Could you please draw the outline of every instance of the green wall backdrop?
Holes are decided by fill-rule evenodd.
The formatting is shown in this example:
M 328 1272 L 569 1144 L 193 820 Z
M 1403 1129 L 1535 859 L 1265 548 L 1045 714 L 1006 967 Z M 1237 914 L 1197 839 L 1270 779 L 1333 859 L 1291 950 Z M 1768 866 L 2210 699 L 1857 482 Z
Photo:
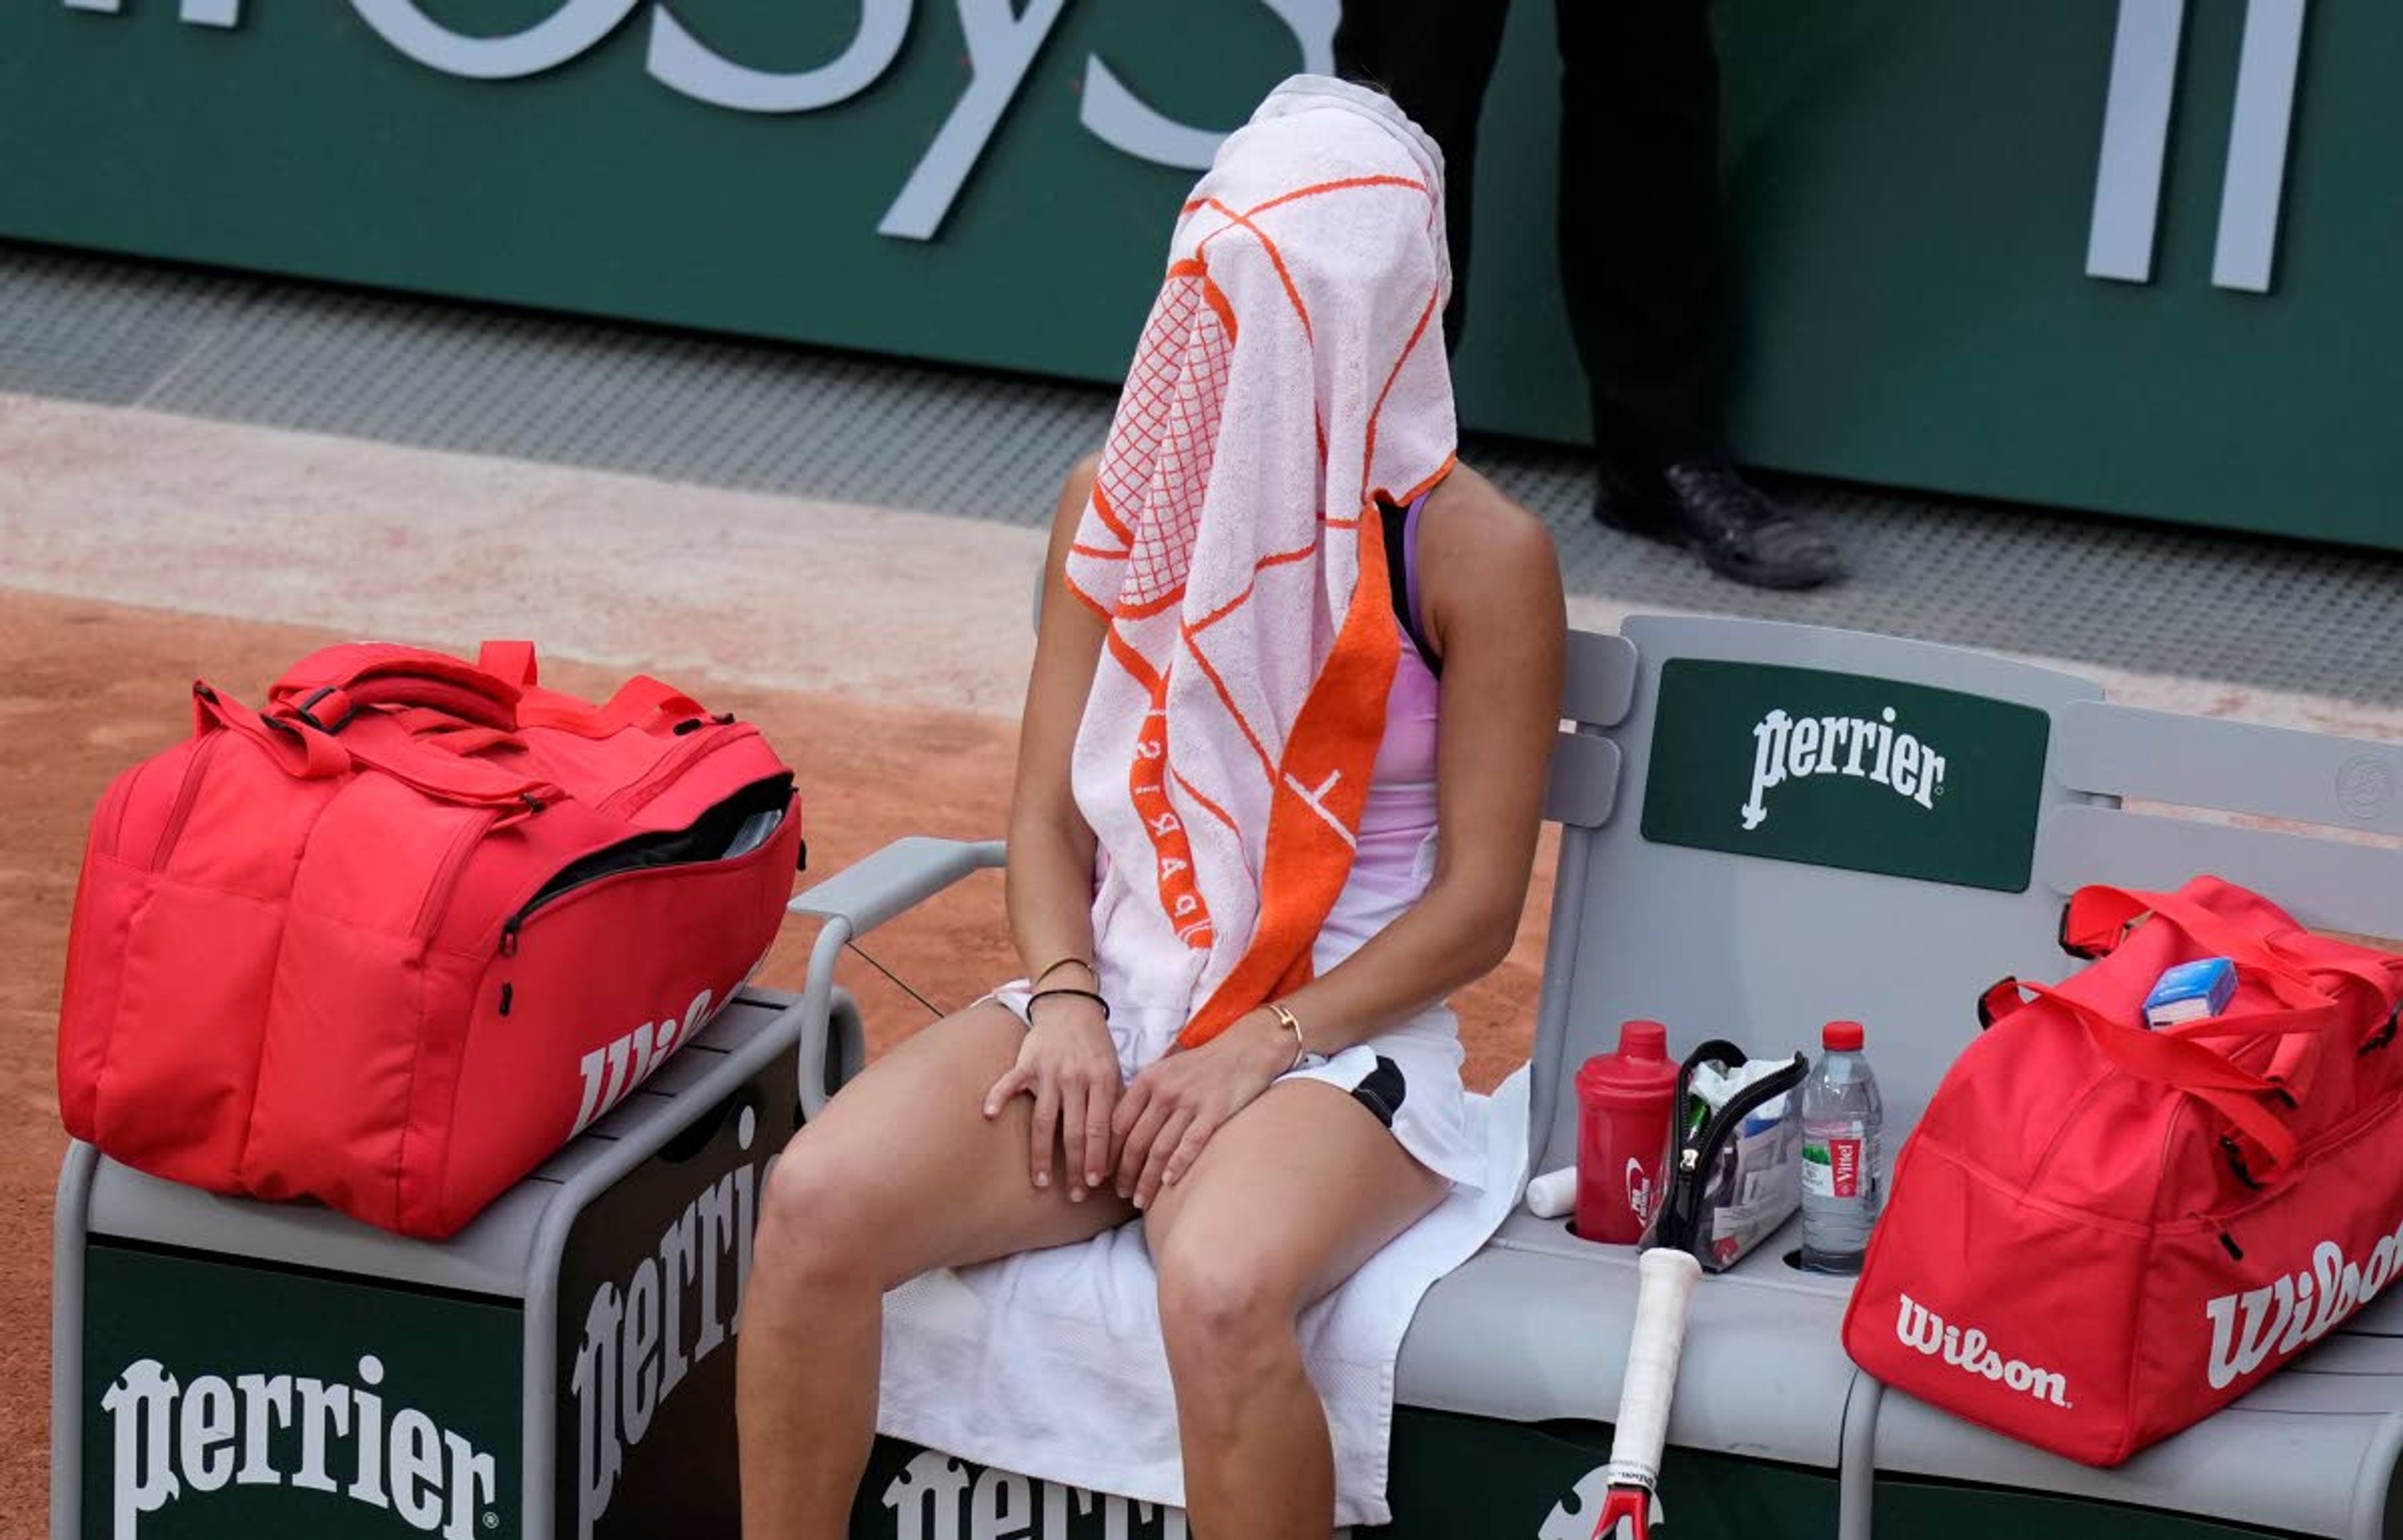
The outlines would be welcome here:
M 1134 159 L 1079 123 L 1090 60 L 1099 58 L 1153 109 L 1196 128 L 1225 129 L 1305 54 L 1287 18 L 1332 14 L 1327 0 L 626 0 L 624 21 L 559 66 L 516 79 L 470 80 L 420 64 L 376 33 L 349 0 L 179 0 L 238 16 L 232 28 L 186 22 L 175 0 L 125 0 L 114 15 L 49 0 L 0 7 L 0 234 L 1093 380 L 1118 379 L 1155 281 L 1170 216 L 1194 173 Z M 2311 0 L 2271 293 L 2215 288 L 2210 271 L 2246 0 L 2188 0 L 2152 283 L 2090 279 L 2083 267 L 2118 7 L 2093 0 L 1719 0 L 1736 303 L 1730 332 L 1729 435 L 1746 460 L 1830 476 L 2403 548 L 2385 447 L 2403 329 L 2389 281 L 2403 247 L 2395 161 L 2403 146 L 2403 11 L 2372 0 Z M 1549 3 L 1519 0 L 1487 122 L 1471 332 L 1458 368 L 1471 426 L 1577 442 L 1584 391 L 1563 331 L 1551 239 L 1557 89 Z M 756 71 L 800 71 L 838 58 L 874 16 L 908 15 L 891 66 L 850 98 L 813 112 L 747 113 L 691 99 L 645 71 L 660 5 L 693 36 Z M 1043 40 L 932 241 L 884 237 L 877 227 L 973 80 L 970 24 Z M 415 0 L 418 13 L 464 35 L 507 35 L 607 0 Z

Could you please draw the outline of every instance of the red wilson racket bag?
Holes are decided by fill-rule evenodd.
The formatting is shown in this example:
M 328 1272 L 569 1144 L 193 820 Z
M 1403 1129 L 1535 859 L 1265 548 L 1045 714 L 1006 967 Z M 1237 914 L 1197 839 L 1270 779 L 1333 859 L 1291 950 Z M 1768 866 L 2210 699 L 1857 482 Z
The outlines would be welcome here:
M 264 713 L 196 685 L 194 736 L 118 777 L 98 806 L 75 908 L 58 1051 L 62 1109 L 69 1131 L 132 1167 L 210 1190 L 273 1200 L 314 1198 L 370 1224 L 420 1237 L 446 1237 L 655 1070 L 740 986 L 772 940 L 793 884 L 801 833 L 793 775 L 751 725 L 715 715 L 659 681 L 637 677 L 602 707 L 537 687 L 531 646 L 493 643 L 478 664 L 386 644 L 337 646 L 308 657 L 271 688 Z
M 2403 1260 L 2403 1049 L 2396 1041 L 2403 958 L 2313 935 L 2264 897 L 2206 876 L 2170 895 L 2086 888 L 2066 908 L 2063 946 L 2098 960 L 2055 988 L 2004 981 L 1980 1006 L 1991 1028 L 1956 1061 L 1899 1158 L 1890 1207 L 1877 1228 L 1843 1327 L 1846 1351 L 1869 1375 L 1977 1423 L 2086 1464 L 2111 1466 L 2233 1401 L 2391 1285 Z M 2222 1015 L 2150 1032 L 2142 1004 L 2166 967 L 2212 955 L 2235 961 L 2239 988 Z

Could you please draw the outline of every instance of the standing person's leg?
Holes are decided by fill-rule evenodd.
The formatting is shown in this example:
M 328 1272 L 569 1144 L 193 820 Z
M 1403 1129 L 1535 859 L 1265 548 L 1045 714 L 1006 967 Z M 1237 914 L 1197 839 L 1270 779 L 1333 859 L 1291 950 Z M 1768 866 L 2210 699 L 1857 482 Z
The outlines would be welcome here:
M 1596 446 L 1606 477 L 1646 491 L 1662 465 L 1707 453 L 1715 439 L 1709 422 L 1720 273 L 1717 67 L 1706 0 L 1555 0 L 1563 69 L 1559 230 L 1564 290 L 1572 331 L 1593 394 Z
M 1087 1239 L 1132 1216 L 1132 1206 L 1104 1188 L 1072 1202 L 1070 1180 L 1037 1189 L 1030 1183 L 1031 1099 L 1017 1097 L 993 1120 L 982 1116 L 984 1096 L 1017 1058 L 1027 1029 L 1005 1008 L 988 1003 L 926 1027 L 880 1058 L 793 1139 L 773 1169 L 765 1192 L 738 1340 L 738 1417 L 744 1540 L 841 1540 L 872 1441 L 881 1358 L 882 1293 L 927 1269 Z
M 1453 272 L 1453 292 L 1444 318 L 1447 344 L 1456 346 L 1464 325 L 1473 220 L 1474 172 L 1479 121 L 1507 20 L 1508 0 L 1345 0 L 1334 45 L 1339 76 L 1384 90 L 1437 143 L 1445 158 L 1447 234 Z
M 1716 423 L 1724 276 L 1719 181 L 1719 76 L 1707 0 L 1555 0 L 1563 74 L 1559 231 L 1564 292 L 1574 338 L 1591 389 L 1601 479 L 1595 512 L 1604 522 L 1696 548 L 1714 570 L 1741 581 L 1769 587 L 1811 587 L 1840 575 L 1840 559 L 1824 536 L 1770 502 L 1724 462 Z
M 1441 1200 L 1449 1185 L 1408 1156 L 1388 1129 L 1354 1097 L 1324 1082 L 1296 1081 L 1276 1086 L 1217 1131 L 1180 1184 L 1163 1189 L 1145 1219 L 1158 1271 L 1162 1325 L 1175 1391 L 1188 1506 L 1197 1533 L 1262 1540 L 1325 1540 L 1333 1516 L 1333 1456 L 1324 1408 L 1305 1371 L 1295 1326 L 1299 1314 Z

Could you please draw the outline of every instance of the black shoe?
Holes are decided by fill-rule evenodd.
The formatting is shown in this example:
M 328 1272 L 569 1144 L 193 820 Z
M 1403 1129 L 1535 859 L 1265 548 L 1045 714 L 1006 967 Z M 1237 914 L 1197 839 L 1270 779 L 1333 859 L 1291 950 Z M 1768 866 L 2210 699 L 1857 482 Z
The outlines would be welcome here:
M 1843 576 L 1842 561 L 1832 544 L 1813 527 L 1775 505 L 1722 461 L 1690 461 L 1666 466 L 1651 488 L 1635 487 L 1606 475 L 1594 511 L 1604 525 L 1696 550 L 1712 570 L 1735 581 L 1767 589 L 1798 590 L 1816 587 Z

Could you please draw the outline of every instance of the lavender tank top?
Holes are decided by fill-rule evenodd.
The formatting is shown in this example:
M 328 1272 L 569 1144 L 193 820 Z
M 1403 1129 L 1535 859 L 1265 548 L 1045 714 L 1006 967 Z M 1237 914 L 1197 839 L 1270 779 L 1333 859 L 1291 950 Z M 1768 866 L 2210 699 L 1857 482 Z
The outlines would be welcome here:
M 1384 903 L 1411 900 L 1423 893 L 1432 873 L 1437 805 L 1436 787 L 1437 736 L 1440 687 L 1436 669 L 1421 650 L 1424 629 L 1418 611 L 1417 538 L 1425 495 L 1411 503 L 1401 523 L 1400 556 L 1402 582 L 1395 599 L 1406 631 L 1388 701 L 1386 727 L 1358 828 L 1358 848 L 1351 881 L 1337 907 L 1341 911 L 1358 889 Z

